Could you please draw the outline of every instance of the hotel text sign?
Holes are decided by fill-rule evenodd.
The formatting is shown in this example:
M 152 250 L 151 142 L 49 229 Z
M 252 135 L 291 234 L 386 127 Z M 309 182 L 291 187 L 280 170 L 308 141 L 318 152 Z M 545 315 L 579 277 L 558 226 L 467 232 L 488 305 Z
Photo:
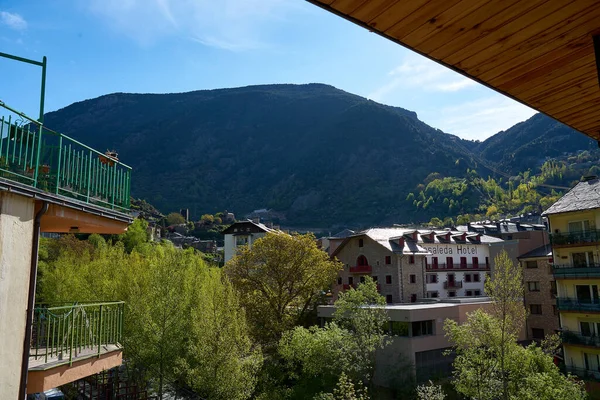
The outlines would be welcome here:
M 478 255 L 478 250 L 476 246 L 456 245 L 458 246 L 447 246 L 437 245 L 435 246 L 423 246 L 427 251 L 434 255 L 442 254 L 443 255 L 451 255 L 455 254 L 460 255 Z

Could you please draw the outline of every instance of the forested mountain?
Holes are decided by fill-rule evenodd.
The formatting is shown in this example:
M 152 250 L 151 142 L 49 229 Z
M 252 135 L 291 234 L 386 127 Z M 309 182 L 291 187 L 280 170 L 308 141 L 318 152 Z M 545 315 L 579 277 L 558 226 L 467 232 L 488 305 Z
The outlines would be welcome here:
M 539 168 L 546 157 L 592 147 L 589 139 L 540 114 L 481 143 L 466 141 L 433 128 L 419 120 L 414 112 L 383 105 L 326 85 L 310 84 L 306 85 L 268 85 L 173 94 L 112 94 L 76 103 L 47 115 L 45 120 L 48 127 L 72 136 L 97 149 L 116 149 L 122 160 L 133 167 L 132 195 L 146 200 L 165 212 L 189 207 L 193 217 L 226 209 L 241 215 L 260 208 L 274 209 L 283 217 L 281 222 L 298 226 L 327 227 L 335 224 L 356 226 L 385 223 L 427 221 L 431 212 L 407 206 L 406 197 L 435 173 L 444 177 L 464 178 L 475 169 L 483 178 L 493 174 L 496 166 L 515 174 L 522 170 Z M 519 158 L 517 164 L 510 155 L 514 153 Z

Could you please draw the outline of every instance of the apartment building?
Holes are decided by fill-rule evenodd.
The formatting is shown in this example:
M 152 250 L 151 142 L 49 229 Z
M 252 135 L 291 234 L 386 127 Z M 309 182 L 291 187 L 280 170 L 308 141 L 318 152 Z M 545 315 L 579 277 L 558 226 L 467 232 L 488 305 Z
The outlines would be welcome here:
M 42 81 L 39 118 L 35 119 L 16 110 L 0 100 L 0 391 L 2 399 L 24 399 L 27 394 L 39 393 L 119 365 L 122 361 L 123 302 L 117 301 L 87 304 L 37 305 L 35 296 L 38 260 L 39 237 L 43 233 L 85 233 L 122 234 L 132 220 L 129 214 L 130 202 L 131 168 L 119 161 L 115 152 L 101 153 L 67 136 L 47 129 L 43 122 L 46 60 L 36 61 L 0 53 L 1 58 L 42 67 Z
M 600 297 L 598 289 L 600 285 L 600 217 L 600 181 L 595 177 L 590 177 L 579 183 L 543 213 L 549 218 L 553 259 L 553 271 L 556 282 L 559 319 L 563 348 L 564 363 L 567 370 L 583 377 L 600 378 Z
M 556 303 L 557 290 L 552 267 L 552 250 L 550 244 L 547 244 L 522 255 L 518 257 L 522 270 L 524 286 L 525 288 L 524 303 L 528 313 L 526 322 L 527 338 L 533 340 L 540 340 L 545 339 L 546 335 L 553 334 L 559 329 L 558 311 Z
M 339 274 L 334 290 L 334 295 L 341 290 L 346 290 L 362 281 L 367 274 L 377 281 L 381 292 L 389 303 L 399 303 L 414 302 L 422 298 L 442 298 L 483 296 L 484 292 L 484 282 L 486 274 L 490 271 L 490 246 L 501 244 L 502 240 L 491 236 L 446 230 L 440 231 L 393 227 L 391 228 L 374 228 L 349 236 L 342 241 L 332 254 L 344 264 L 344 268 Z

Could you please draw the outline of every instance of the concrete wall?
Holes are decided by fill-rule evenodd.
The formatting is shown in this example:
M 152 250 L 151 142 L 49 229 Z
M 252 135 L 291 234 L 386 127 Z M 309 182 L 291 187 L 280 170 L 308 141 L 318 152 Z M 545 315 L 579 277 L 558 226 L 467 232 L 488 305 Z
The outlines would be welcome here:
M 236 240 L 238 236 L 231 234 L 224 234 L 224 261 L 225 263 L 235 256 L 238 247 L 236 244 Z M 265 236 L 267 232 L 256 232 L 252 233 L 248 232 L 245 236 L 247 236 L 247 246 L 252 247 L 252 244 L 257 240 Z
M 0 392 L 3 399 L 18 399 L 23 345 L 25 331 L 27 303 L 33 232 L 34 208 L 34 200 L 5 192 L 0 192 Z

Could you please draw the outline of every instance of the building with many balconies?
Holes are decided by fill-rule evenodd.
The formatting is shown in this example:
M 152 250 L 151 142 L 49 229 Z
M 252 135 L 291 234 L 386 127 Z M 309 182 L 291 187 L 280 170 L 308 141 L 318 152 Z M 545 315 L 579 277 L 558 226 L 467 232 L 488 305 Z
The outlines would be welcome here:
M 129 213 L 130 198 L 131 168 L 119 161 L 114 153 L 101 153 L 72 138 L 48 129 L 43 122 L 43 111 L 46 57 L 40 62 L 0 53 L 0 57 L 42 67 L 41 107 L 38 119 L 29 117 L 0 100 L 0 219 L 0 389 L 3 399 L 24 399 L 26 394 L 41 392 L 121 364 L 122 356 L 123 303 L 118 301 L 108 303 L 53 305 L 36 304 L 35 296 L 39 238 L 42 233 L 90 233 L 113 234 L 123 233 L 131 221 Z
M 550 237 L 552 246 L 553 271 L 556 282 L 559 321 L 563 345 L 564 362 L 567 370 L 584 377 L 600 378 L 600 300 L 599 290 L 600 284 L 600 232 L 597 228 L 600 224 L 600 181 L 595 177 L 590 177 L 579 183 L 543 213 L 548 216 L 551 233 Z

